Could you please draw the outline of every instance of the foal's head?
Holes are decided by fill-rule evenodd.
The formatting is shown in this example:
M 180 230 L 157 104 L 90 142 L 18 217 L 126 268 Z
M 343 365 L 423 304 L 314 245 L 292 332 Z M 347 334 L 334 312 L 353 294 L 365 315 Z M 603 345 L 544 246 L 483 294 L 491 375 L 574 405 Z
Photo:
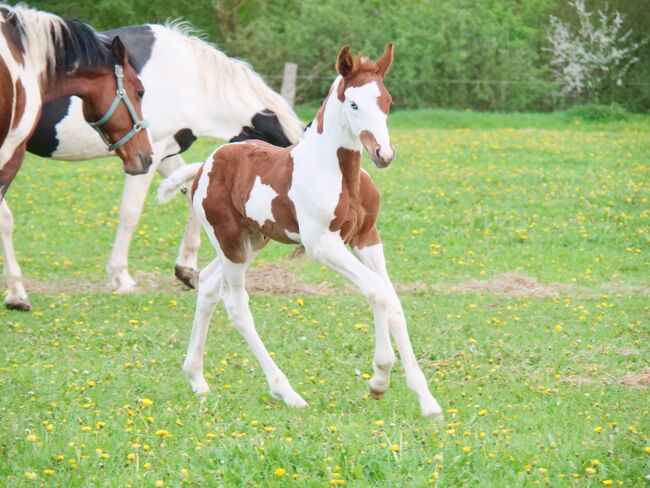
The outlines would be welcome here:
M 342 78 L 338 86 L 337 98 L 343 103 L 343 112 L 345 120 L 351 132 L 360 139 L 370 156 L 374 164 L 379 168 L 387 167 L 395 157 L 395 152 L 390 140 L 387 124 L 387 118 L 392 100 L 391 96 L 384 85 L 383 80 L 393 61 L 393 43 L 390 43 L 377 61 L 373 62 L 366 58 L 360 58 L 354 59 L 350 53 L 350 46 L 345 46 L 340 52 L 337 63 L 337 70 Z

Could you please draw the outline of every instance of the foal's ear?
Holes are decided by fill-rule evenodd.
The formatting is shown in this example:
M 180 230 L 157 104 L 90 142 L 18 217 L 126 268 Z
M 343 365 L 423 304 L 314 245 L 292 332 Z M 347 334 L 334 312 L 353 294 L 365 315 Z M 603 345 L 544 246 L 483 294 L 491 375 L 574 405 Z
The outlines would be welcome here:
M 385 76 L 392 64 L 393 60 L 393 53 L 394 43 L 390 42 L 387 46 L 384 53 L 382 55 L 377 61 L 376 63 L 379 69 L 379 74 L 383 77 Z
M 112 49 L 117 61 L 121 64 L 124 65 L 128 64 L 128 58 L 126 49 L 118 35 L 112 41 Z
M 345 77 L 352 71 L 354 63 L 353 57 L 350 53 L 350 46 L 346 44 L 341 50 L 338 57 L 336 68 L 338 73 L 344 77 Z

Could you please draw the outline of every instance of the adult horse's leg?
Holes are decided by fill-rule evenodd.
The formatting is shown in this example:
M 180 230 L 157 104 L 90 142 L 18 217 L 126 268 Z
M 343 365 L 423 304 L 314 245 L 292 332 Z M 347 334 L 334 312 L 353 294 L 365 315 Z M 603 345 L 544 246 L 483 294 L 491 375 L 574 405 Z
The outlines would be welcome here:
M 217 256 L 200 274 L 197 305 L 187 353 L 183 367 L 192 387 L 193 391 L 199 394 L 207 393 L 209 387 L 203 375 L 203 356 L 210 320 L 221 295 L 222 278 L 220 261 Z
M 0 240 L 2 244 L 4 260 L 4 276 L 9 293 L 5 299 L 5 306 L 10 309 L 29 311 L 30 307 L 28 296 L 22 283 L 22 278 L 20 268 L 14 250 L 12 236 L 14 224 L 13 216 L 5 198 L 0 203 Z
M 108 271 L 114 290 L 120 293 L 133 293 L 136 289 L 136 283 L 130 275 L 128 269 L 128 256 L 130 243 L 141 214 L 145 199 L 153 177 L 161 160 L 155 155 L 163 153 L 155 147 L 153 161 L 147 173 L 140 175 L 125 175 L 125 180 L 119 212 L 119 221 L 117 234 L 107 266 Z
M 200 223 L 193 209 L 189 190 L 185 193 L 189 204 L 188 220 L 175 265 L 175 276 L 189 288 L 195 288 L 197 283 L 198 271 L 198 253 L 200 246 Z M 185 164 L 184 159 L 179 155 L 175 155 L 164 159 L 159 166 L 158 170 L 162 177 L 166 178 L 177 168 Z
M 373 312 L 376 334 L 376 345 L 373 363 L 374 376 L 369 381 L 371 392 L 375 398 L 381 398 L 389 383 L 391 369 L 395 361 L 395 355 L 390 343 L 389 328 L 394 334 L 399 351 L 404 363 L 408 386 L 418 398 L 423 416 L 441 417 L 441 409 L 429 391 L 426 381 L 415 359 L 408 336 L 401 307 L 392 287 L 388 285 L 377 270 L 373 270 L 354 256 L 345 246 L 338 235 L 332 234 L 321 238 L 313 242 L 305 242 L 306 250 L 310 256 L 353 282 L 367 299 Z M 396 335 L 393 330 L 400 320 L 403 324 L 403 333 Z M 375 252 L 372 259 L 379 260 Z
M 403 363 L 409 389 L 415 393 L 418 398 L 424 416 L 432 415 L 438 418 L 442 418 L 442 410 L 429 391 L 426 379 L 417 362 L 408 333 L 405 317 L 398 297 L 387 271 L 382 243 L 362 248 L 353 248 L 353 252 L 362 263 L 378 275 L 385 285 L 388 292 L 387 309 L 389 330 L 394 339 Z M 373 389 L 372 378 L 369 385 Z
M 283 400 L 288 406 L 299 407 L 304 407 L 308 405 L 300 395 L 294 391 L 287 378 L 275 363 L 262 342 L 255 328 L 254 321 L 248 305 L 248 295 L 245 289 L 245 274 L 248 263 L 234 263 L 222 256 L 222 264 L 224 285 L 222 290 L 224 304 L 230 319 L 248 344 L 261 366 L 266 376 L 272 396 Z

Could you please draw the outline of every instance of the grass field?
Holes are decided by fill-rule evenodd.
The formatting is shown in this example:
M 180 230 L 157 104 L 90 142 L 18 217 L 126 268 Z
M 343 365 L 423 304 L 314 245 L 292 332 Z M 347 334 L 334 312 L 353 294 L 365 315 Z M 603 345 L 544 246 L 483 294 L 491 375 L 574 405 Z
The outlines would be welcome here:
M 386 171 L 368 170 L 382 192 L 381 230 L 393 280 L 399 284 L 416 353 L 447 418 L 441 423 L 420 418 L 417 402 L 407 389 L 399 361 L 383 401 L 369 399 L 365 379 L 371 372 L 373 330 L 369 308 L 333 273 L 303 259 L 289 260 L 290 246 L 270 245 L 255 263 L 258 270 L 274 265 L 306 285 L 328 284 L 320 294 L 251 295 L 251 305 L 260 334 L 297 391 L 311 404 L 306 410 L 292 410 L 270 397 L 259 366 L 220 308 L 214 315 L 205 367 L 213 390 L 203 404 L 191 393 L 181 370 L 196 297 L 169 279 L 185 220 L 186 206 L 180 198 L 165 206 L 156 205 L 151 191 L 131 253 L 131 270 L 143 284 L 141 293 L 123 297 L 109 293 L 104 268 L 114 235 L 123 176 L 117 159 L 63 164 L 29 157 L 7 196 L 17 223 L 15 239 L 24 274 L 31 280 L 32 313 L 0 311 L 0 485 L 77 487 L 156 486 L 311 486 L 394 487 L 647 486 L 650 473 L 650 394 L 641 382 L 650 369 L 650 268 L 650 119 L 638 116 L 622 121 L 591 122 L 569 115 L 495 115 L 442 111 L 395 112 L 392 133 L 399 158 Z M 200 140 L 189 152 L 187 161 L 204 159 L 215 143 Z M 214 255 L 206 243 L 201 252 L 202 266 Z

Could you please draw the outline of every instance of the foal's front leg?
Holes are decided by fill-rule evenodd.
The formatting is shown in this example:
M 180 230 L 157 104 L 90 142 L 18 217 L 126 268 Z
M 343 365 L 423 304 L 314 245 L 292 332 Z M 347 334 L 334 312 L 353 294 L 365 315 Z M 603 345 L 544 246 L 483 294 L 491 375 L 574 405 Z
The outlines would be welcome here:
M 380 277 L 351 254 L 337 234 L 332 234 L 323 237 L 313 242 L 305 243 L 305 247 L 310 256 L 353 282 L 367 299 L 373 312 L 375 327 L 375 351 L 373 361 L 374 376 L 369 380 L 370 391 L 374 398 L 380 399 L 389 386 L 391 369 L 396 359 L 390 340 L 388 324 L 388 291 Z
M 429 391 L 426 380 L 417 363 L 408 335 L 406 324 L 399 300 L 385 270 L 385 264 L 381 245 L 373 246 L 373 252 L 367 255 L 363 254 L 363 262 L 356 258 L 345 246 L 337 234 L 318 240 L 316 246 L 306 247 L 309 255 L 355 283 L 367 299 L 373 311 L 376 329 L 376 349 L 373 367 L 375 374 L 368 382 L 374 397 L 379 399 L 388 386 L 390 371 L 395 359 L 389 336 L 389 329 L 395 339 L 398 350 L 403 361 L 409 389 L 417 396 L 423 415 L 442 418 L 442 410 Z
M 382 243 L 362 248 L 353 248 L 353 252 L 361 262 L 380 276 L 388 291 L 388 315 L 389 329 L 394 339 L 404 366 L 408 387 L 417 396 L 424 415 L 442 419 L 443 415 L 440 406 L 429 391 L 426 379 L 419 366 L 412 347 L 407 328 L 405 317 L 398 297 L 387 271 Z

